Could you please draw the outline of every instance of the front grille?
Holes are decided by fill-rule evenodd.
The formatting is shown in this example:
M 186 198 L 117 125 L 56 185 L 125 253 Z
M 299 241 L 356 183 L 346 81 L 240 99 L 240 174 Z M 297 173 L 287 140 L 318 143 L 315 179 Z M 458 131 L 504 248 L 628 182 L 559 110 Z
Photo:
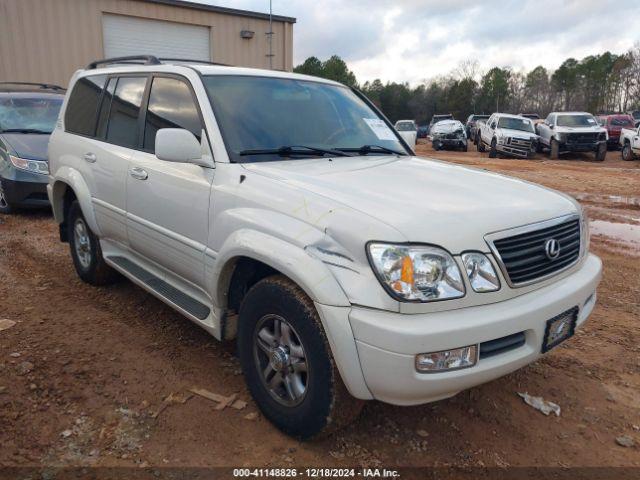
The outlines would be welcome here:
M 456 132 L 452 132 L 454 133 L 449 133 L 444 135 L 444 138 L 447 139 L 457 139 L 461 137 L 462 135 L 463 134 Z
M 520 347 L 524 345 L 526 340 L 524 331 L 515 334 L 481 343 L 479 357 L 481 359 L 487 358 L 507 352 Z
M 528 150 L 531 148 L 531 141 L 530 139 L 526 139 L 514 137 L 511 137 L 507 139 L 507 144 L 513 147 L 518 147 L 523 149 Z
M 591 133 L 568 133 L 566 139 L 566 143 L 585 143 L 596 142 L 598 139 L 598 132 Z
M 579 219 L 575 218 L 547 227 L 533 230 L 523 233 L 493 241 L 493 246 L 497 252 L 504 271 L 512 285 L 529 283 L 565 269 L 578 259 L 580 251 L 580 224 Z M 555 238 L 559 243 L 559 255 L 555 258 L 549 258 L 545 248 L 547 241 Z

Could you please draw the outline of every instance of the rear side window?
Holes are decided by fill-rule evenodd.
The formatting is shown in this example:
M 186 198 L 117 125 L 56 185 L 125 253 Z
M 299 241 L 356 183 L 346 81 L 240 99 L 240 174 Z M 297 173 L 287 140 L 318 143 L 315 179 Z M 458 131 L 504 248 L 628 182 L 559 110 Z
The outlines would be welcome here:
M 92 137 L 95 133 L 98 105 L 106 79 L 106 75 L 97 75 L 80 78 L 76 83 L 71 93 L 65 113 L 65 130 L 69 132 Z
M 108 117 L 109 119 L 105 141 L 118 145 L 131 148 L 137 148 L 139 135 L 138 122 L 143 96 L 147 81 L 147 77 L 120 77 L 117 82 Z
M 118 78 L 111 78 L 108 83 L 104 93 L 98 116 L 98 120 L 96 132 L 96 137 L 102 139 L 105 137 L 107 129 L 107 124 L 108 120 L 113 96 Z
M 155 151 L 155 138 L 158 130 L 164 128 L 180 128 L 188 130 L 200 141 L 203 127 L 194 98 L 187 84 L 183 81 L 173 78 L 156 77 L 153 80 L 150 92 L 145 124 L 144 143 L 144 149 L 151 152 Z

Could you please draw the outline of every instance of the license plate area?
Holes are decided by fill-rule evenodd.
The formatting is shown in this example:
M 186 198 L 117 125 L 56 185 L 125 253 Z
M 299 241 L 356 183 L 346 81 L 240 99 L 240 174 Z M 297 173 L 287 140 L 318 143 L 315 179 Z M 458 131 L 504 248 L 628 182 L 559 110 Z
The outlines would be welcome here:
M 572 336 L 575 332 L 576 323 L 579 310 L 577 306 L 554 317 L 546 322 L 545 332 L 542 347 L 542 353 L 545 353 Z

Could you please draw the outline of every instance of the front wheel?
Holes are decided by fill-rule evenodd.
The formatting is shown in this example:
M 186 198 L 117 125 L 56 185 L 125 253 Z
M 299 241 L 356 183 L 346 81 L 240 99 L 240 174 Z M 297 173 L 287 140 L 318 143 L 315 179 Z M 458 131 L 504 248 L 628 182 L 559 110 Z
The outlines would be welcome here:
M 118 273 L 106 264 L 103 257 L 98 237 L 92 232 L 88 225 L 77 200 L 75 200 L 70 206 L 67 218 L 67 227 L 69 230 L 69 240 L 70 250 L 73 262 L 78 275 L 84 282 L 97 286 L 105 285 L 115 282 L 119 277 Z
M 441 147 L 440 142 L 436 141 L 437 142 L 433 142 L 432 147 L 433 145 L 433 149 L 437 151 L 440 150 Z
M 7 199 L 2 184 L 1 179 L 0 181 L 0 213 L 9 214 L 13 212 L 14 210 L 13 206 L 10 203 Z
M 489 158 L 496 158 L 497 156 L 497 142 L 495 138 L 493 138 L 491 142 L 489 154 Z
M 595 160 L 600 162 L 605 160 L 606 159 L 607 149 L 607 144 L 605 143 L 601 143 L 598 147 L 598 148 L 595 154 Z
M 554 159 L 554 160 L 559 158 L 559 144 L 556 140 L 552 138 L 550 142 L 550 159 Z
M 481 153 L 485 152 L 485 147 L 483 143 L 482 139 L 479 135 L 476 137 L 476 141 L 477 151 Z
M 274 425 L 287 434 L 304 439 L 321 433 L 328 433 L 351 421 L 359 413 L 362 403 L 349 395 L 342 382 L 330 350 L 329 344 L 314 304 L 299 287 L 284 276 L 276 275 L 262 280 L 250 289 L 240 306 L 237 342 L 239 358 L 248 387 L 260 410 Z
M 622 159 L 625 161 L 632 161 L 633 159 L 633 154 L 630 143 L 626 142 L 628 143 L 625 143 L 622 149 Z
M 468 145 L 466 141 L 465 143 L 461 145 L 461 149 L 463 152 L 467 152 L 468 150 Z

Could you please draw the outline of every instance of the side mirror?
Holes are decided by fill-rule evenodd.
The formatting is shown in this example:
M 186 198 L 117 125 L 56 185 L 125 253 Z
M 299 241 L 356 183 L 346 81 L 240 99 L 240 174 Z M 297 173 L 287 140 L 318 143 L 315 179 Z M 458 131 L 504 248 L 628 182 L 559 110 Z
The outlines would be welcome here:
M 194 163 L 199 164 L 202 159 L 202 149 L 201 145 L 193 134 L 189 131 L 185 129 L 173 128 L 165 128 L 157 131 L 155 142 L 155 154 L 158 159 L 171 162 L 184 163 Z
M 495 129 L 497 126 L 497 125 L 495 122 L 491 124 L 491 129 Z
M 553 124 L 549 124 L 549 128 L 552 129 L 554 129 L 554 125 Z

